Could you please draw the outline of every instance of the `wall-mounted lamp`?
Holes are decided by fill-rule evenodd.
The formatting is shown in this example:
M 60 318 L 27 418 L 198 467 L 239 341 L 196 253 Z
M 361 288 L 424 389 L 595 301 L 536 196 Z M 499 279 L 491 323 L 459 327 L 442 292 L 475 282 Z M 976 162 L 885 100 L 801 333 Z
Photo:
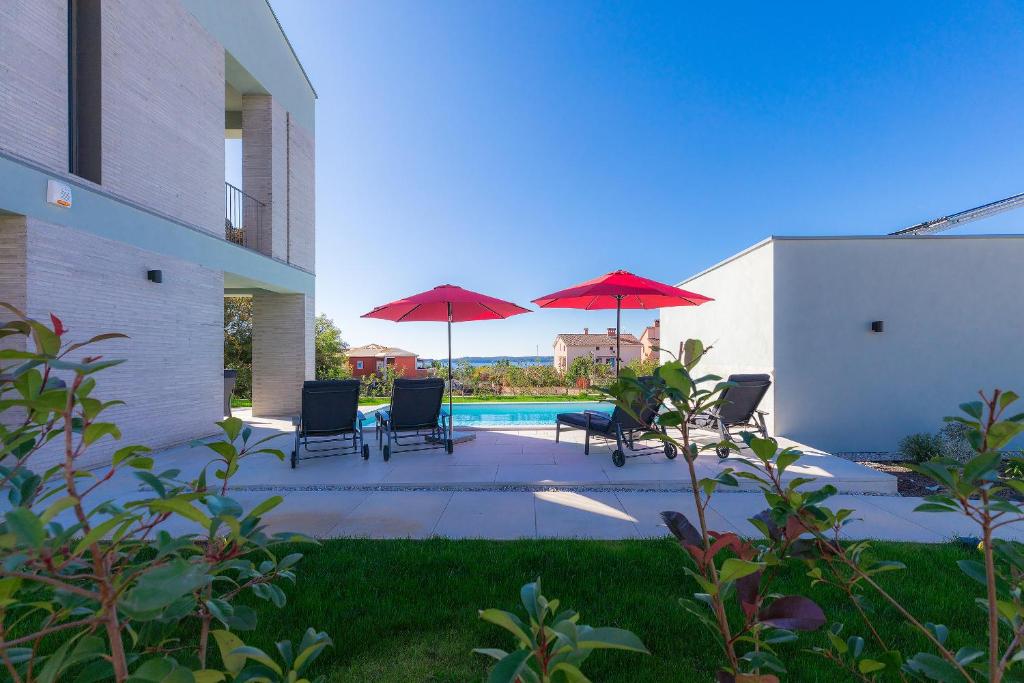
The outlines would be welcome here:
M 877 333 L 882 333 L 884 330 L 884 321 L 879 320 L 871 322 L 870 328 L 872 332 Z
M 162 270 L 147 270 L 147 279 L 152 282 L 157 283 L 162 283 Z

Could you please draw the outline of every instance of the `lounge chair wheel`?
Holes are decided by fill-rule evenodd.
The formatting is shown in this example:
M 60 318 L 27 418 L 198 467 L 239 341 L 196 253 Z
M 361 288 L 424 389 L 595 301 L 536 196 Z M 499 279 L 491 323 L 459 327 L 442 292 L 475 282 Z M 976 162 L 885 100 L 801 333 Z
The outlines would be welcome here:
M 716 448 L 716 452 L 719 458 L 724 460 L 724 459 L 728 458 L 730 453 L 730 449 L 723 447 Z
M 364 444 L 362 447 L 362 457 L 365 461 L 369 459 L 369 448 L 368 444 Z
M 616 449 L 612 454 L 612 461 L 616 467 L 623 467 L 625 463 L 625 456 L 622 450 Z
M 297 454 L 295 450 L 294 449 L 291 453 L 290 460 L 290 464 L 292 469 L 295 469 L 297 465 Z
M 677 447 L 673 444 L 666 444 L 664 448 L 664 452 L 666 457 L 671 460 L 676 458 L 678 452 Z
M 385 462 L 389 461 L 390 457 L 390 446 L 384 444 L 383 449 L 383 459 Z

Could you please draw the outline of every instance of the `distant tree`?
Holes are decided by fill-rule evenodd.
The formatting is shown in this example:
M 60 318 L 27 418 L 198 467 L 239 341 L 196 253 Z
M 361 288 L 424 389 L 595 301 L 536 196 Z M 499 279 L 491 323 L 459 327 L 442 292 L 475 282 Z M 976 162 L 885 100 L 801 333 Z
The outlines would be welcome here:
M 342 379 L 351 377 L 351 371 L 348 365 L 347 351 L 349 347 L 347 343 L 343 341 L 340 329 L 322 312 L 315 320 L 315 376 L 317 380 Z
M 653 374 L 655 370 L 661 364 L 656 360 L 649 360 L 640 358 L 630 361 L 627 365 L 636 375 L 641 377 L 654 375 Z
M 596 373 L 596 363 L 593 357 L 589 354 L 576 357 L 570 364 L 565 373 L 565 382 L 567 386 L 574 387 L 580 379 L 592 380 Z
M 237 374 L 234 395 L 241 398 L 251 398 L 252 376 L 252 336 L 253 322 L 251 297 L 225 297 L 224 302 L 224 367 L 237 370 Z

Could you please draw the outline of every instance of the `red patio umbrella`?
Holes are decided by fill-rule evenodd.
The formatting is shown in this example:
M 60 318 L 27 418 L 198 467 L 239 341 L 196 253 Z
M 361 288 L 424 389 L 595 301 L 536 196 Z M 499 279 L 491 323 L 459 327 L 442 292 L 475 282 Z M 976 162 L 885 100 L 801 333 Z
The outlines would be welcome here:
M 534 299 L 533 302 L 542 308 L 605 309 L 616 308 L 616 355 L 615 370 L 618 377 L 620 362 L 621 309 L 654 309 L 678 306 L 696 306 L 713 300 L 711 298 L 638 276 L 624 270 L 617 270 L 567 289 Z
M 461 288 L 457 286 L 446 284 L 409 297 L 378 306 L 360 317 L 390 320 L 395 322 L 448 321 L 448 331 L 449 433 L 449 444 L 451 443 L 453 418 L 452 401 L 451 323 L 456 322 L 502 319 L 531 311 L 513 303 Z

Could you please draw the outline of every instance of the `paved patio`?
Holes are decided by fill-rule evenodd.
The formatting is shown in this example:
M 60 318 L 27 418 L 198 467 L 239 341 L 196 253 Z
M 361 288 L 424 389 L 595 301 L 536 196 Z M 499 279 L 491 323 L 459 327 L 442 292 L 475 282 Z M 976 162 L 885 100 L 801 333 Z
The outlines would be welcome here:
M 302 461 L 296 470 L 270 456 L 253 456 L 232 481 L 232 495 L 248 508 L 271 495 L 283 495 L 283 503 L 264 518 L 273 530 L 304 532 L 319 537 L 420 538 L 434 536 L 499 539 L 565 537 L 612 539 L 662 536 L 667 533 L 658 514 L 663 510 L 695 511 L 682 457 L 670 462 L 661 453 L 629 460 L 622 469 L 612 465 L 608 446 L 592 446 L 591 456 L 583 456 L 580 433 L 563 434 L 563 443 L 555 444 L 553 430 L 479 431 L 474 441 L 457 446 L 453 456 L 441 450 L 397 454 L 386 464 L 373 441 L 369 462 L 354 455 Z M 845 529 L 847 537 L 941 543 L 974 530 L 957 515 L 912 512 L 921 500 L 896 496 L 894 478 L 808 448 L 807 460 L 796 473 L 836 484 L 843 493 L 831 499 L 831 506 L 856 509 L 855 521 Z M 739 491 L 718 493 L 709 508 L 709 521 L 713 529 L 755 534 L 748 519 L 764 508 L 760 493 Z M 195 474 L 209 460 L 205 451 L 184 446 L 156 454 L 158 469 L 181 468 L 183 476 Z M 260 420 L 243 413 L 258 435 L 279 434 L 273 445 L 287 451 L 291 449 L 291 426 L 287 421 Z M 122 502 L 137 494 L 138 481 L 125 472 L 104 486 L 105 496 Z M 710 475 L 725 466 L 712 452 L 698 460 L 702 475 Z M 1005 536 L 1024 539 L 1024 528 L 1006 527 Z M 199 531 L 187 521 L 181 521 L 179 531 Z M 742 467 L 742 458 L 730 458 L 727 466 Z
M 684 458 L 668 459 L 660 452 L 628 458 L 624 467 L 615 467 L 611 460 L 612 445 L 594 440 L 589 457 L 583 453 L 583 432 L 575 430 L 562 431 L 561 442 L 556 444 L 554 429 L 476 430 L 473 441 L 457 445 L 452 456 L 439 449 L 395 454 L 385 463 L 370 430 L 367 434 L 372 454 L 367 462 L 354 455 L 301 461 L 296 469 L 270 458 L 256 466 L 245 467 L 232 481 L 235 487 L 271 485 L 278 488 L 315 486 L 462 487 L 498 489 L 513 486 L 544 487 L 551 485 L 618 488 L 677 489 L 690 483 L 688 470 Z M 834 485 L 843 493 L 896 494 L 896 478 L 852 462 L 782 439 L 782 445 L 795 445 L 806 453 L 805 458 L 787 472 L 787 477 L 811 477 Z M 288 421 L 256 419 L 240 411 L 239 416 L 249 421 L 260 433 L 280 432 L 284 435 L 273 445 L 290 453 L 292 427 Z M 696 466 L 700 477 L 712 477 L 727 467 L 743 469 L 746 462 L 743 456 L 721 461 L 713 452 L 701 455 Z M 190 472 L 202 464 L 196 451 L 179 449 L 165 453 L 163 461 Z M 714 440 L 712 433 L 698 433 L 698 439 L 709 444 Z M 741 481 L 741 489 L 755 490 L 749 482 Z

